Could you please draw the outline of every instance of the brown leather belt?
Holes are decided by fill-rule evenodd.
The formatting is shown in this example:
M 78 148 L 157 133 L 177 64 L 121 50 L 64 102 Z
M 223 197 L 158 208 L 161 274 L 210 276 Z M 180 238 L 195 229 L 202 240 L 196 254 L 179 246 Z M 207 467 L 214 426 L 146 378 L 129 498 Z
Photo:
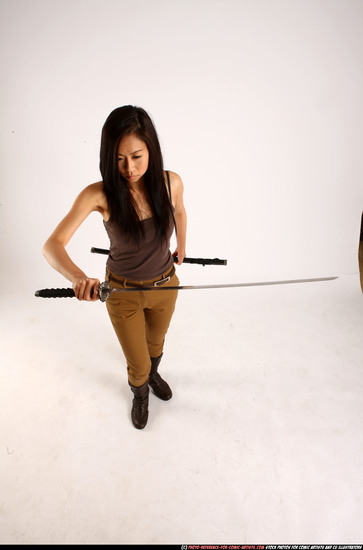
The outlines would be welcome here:
M 116 282 L 126 287 L 128 286 L 135 287 L 156 287 L 161 286 L 170 281 L 170 280 L 175 273 L 175 266 L 172 266 L 171 271 L 167 272 L 166 276 L 160 279 L 155 280 L 143 281 L 130 281 L 124 278 L 118 278 L 110 273 L 108 273 L 108 280 Z

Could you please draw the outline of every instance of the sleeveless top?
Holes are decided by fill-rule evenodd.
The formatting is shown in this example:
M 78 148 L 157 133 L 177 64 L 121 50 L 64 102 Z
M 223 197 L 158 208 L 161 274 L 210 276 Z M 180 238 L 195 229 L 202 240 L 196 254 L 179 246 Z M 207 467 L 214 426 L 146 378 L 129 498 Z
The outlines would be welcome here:
M 174 264 L 174 261 L 170 251 L 170 241 L 174 228 L 174 216 L 170 211 L 168 231 L 165 239 L 161 244 L 157 236 L 153 217 L 138 221 L 143 224 L 144 232 L 144 236 L 138 245 L 123 232 L 119 225 L 115 222 L 108 221 L 103 223 L 110 240 L 110 250 L 106 266 L 109 271 L 114 274 L 130 280 L 139 281 L 145 281 L 153 279 L 168 272 Z M 171 203 L 171 195 L 169 174 L 166 171 L 168 183 L 170 201 Z

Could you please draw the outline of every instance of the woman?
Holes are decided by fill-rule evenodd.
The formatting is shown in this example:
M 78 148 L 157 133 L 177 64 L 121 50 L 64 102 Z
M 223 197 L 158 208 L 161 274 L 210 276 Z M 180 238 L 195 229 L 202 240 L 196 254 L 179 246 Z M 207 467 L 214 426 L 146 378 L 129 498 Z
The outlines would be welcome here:
M 176 173 L 164 171 L 162 154 L 157 134 L 150 116 L 141 107 L 123 106 L 111 112 L 102 129 L 100 160 L 101 181 L 87 186 L 77 197 L 71 209 L 43 246 L 43 253 L 50 265 L 71 281 L 76 297 L 80 300 L 94 301 L 98 299 L 98 279 L 88 277 L 69 257 L 65 248 L 74 233 L 91 212 L 98 211 L 103 218 L 104 225 L 110 239 L 110 251 L 106 268 L 106 278 L 112 288 L 147 286 L 177 286 L 179 281 L 175 272 L 173 256 L 177 256 L 176 264 L 181 265 L 185 256 L 186 230 L 186 214 L 183 201 L 183 183 Z M 144 429 L 148 419 L 149 385 L 159 398 L 167 400 L 172 397 L 172 390 L 157 371 L 163 352 L 164 341 L 174 310 L 178 291 L 161 292 L 157 291 L 112 293 L 106 303 L 109 315 L 127 362 L 128 381 L 133 393 L 131 417 L 134 427 Z M 170 251 L 170 239 L 175 226 L 178 246 L 172 255 Z

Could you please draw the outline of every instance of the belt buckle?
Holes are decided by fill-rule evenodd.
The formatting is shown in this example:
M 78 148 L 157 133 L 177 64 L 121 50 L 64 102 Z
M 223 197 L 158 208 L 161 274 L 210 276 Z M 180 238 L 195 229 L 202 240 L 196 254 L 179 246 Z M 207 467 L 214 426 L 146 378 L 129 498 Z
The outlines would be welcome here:
M 161 286 L 163 284 L 168 283 L 166 282 L 170 281 L 171 277 L 169 276 L 165 278 L 157 281 L 153 283 L 153 286 L 156 287 Z

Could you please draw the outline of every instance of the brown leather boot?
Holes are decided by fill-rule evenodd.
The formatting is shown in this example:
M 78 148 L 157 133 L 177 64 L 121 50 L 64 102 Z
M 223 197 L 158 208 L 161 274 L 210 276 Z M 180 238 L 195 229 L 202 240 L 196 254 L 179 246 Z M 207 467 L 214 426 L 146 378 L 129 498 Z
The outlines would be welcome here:
M 156 358 L 150 358 L 152 363 L 149 378 L 149 384 L 156 396 L 163 400 L 169 400 L 172 396 L 172 392 L 167 382 L 163 380 L 157 370 L 163 354 Z
M 136 387 L 129 384 L 134 395 L 133 404 L 131 414 L 132 421 L 135 428 L 142 429 L 146 426 L 148 418 L 148 412 L 149 392 L 148 381 L 140 387 Z

